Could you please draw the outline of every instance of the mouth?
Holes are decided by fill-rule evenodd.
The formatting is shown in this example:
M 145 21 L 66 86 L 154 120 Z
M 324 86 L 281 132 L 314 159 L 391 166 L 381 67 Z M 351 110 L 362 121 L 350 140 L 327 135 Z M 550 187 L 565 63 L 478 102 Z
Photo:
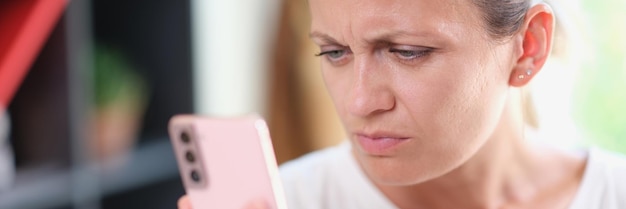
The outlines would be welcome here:
M 392 134 L 360 134 L 356 133 L 355 136 L 356 140 L 364 152 L 371 155 L 378 156 L 386 156 L 392 154 L 392 152 L 405 142 L 406 142 L 411 138 Z

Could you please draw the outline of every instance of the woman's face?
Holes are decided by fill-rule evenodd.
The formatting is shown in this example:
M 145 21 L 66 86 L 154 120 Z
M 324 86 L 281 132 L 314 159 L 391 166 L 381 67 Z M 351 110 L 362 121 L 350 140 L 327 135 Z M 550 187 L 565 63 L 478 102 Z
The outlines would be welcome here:
M 353 145 L 355 156 L 369 177 L 378 183 L 388 185 L 406 185 L 418 183 L 444 174 L 457 167 L 470 158 L 493 133 L 503 111 L 507 98 L 509 76 L 515 62 L 513 41 L 497 42 L 491 39 L 484 26 L 481 11 L 468 0 L 309 0 L 312 17 L 311 38 L 320 47 L 323 76 L 329 92 Z

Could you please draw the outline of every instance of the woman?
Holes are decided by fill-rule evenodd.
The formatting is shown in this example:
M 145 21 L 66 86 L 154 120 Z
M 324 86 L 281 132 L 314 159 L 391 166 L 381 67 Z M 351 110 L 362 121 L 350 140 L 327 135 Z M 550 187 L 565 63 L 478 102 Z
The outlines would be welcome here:
M 309 0 L 312 17 L 311 38 L 320 48 L 323 78 L 350 140 L 340 146 L 319 151 L 283 165 L 281 175 L 290 208 L 429 208 L 536 208 L 609 209 L 626 208 L 626 159 L 598 150 L 565 151 L 533 144 L 524 140 L 524 118 L 521 105 L 523 100 L 521 90 L 542 68 L 551 51 L 554 15 L 546 4 L 531 5 L 530 0 L 397 0 L 393 1 L 371 0 Z

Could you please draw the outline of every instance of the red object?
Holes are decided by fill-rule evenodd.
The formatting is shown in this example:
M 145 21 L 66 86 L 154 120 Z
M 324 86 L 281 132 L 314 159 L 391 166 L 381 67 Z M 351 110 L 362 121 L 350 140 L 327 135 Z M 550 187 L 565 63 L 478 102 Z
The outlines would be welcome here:
M 67 0 L 0 0 L 0 108 L 8 106 L 11 100 L 43 45 L 47 39 L 56 23 L 59 19 L 67 3 Z

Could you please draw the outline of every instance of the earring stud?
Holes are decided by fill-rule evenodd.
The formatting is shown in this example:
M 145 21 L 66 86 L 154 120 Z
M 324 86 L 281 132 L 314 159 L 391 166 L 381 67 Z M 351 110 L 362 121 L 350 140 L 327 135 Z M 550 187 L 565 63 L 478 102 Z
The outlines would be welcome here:
M 531 69 L 527 69 L 525 73 L 526 74 L 522 74 L 518 75 L 518 79 L 521 79 L 519 80 L 526 78 L 524 77 L 532 75 L 532 71 Z

